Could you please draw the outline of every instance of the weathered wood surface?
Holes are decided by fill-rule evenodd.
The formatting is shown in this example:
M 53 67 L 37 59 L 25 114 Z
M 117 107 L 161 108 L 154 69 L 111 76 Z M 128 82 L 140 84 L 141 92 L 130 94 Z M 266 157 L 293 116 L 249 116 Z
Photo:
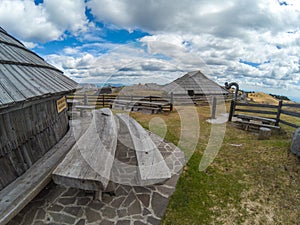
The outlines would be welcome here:
M 110 104 L 116 104 L 125 105 L 134 106 L 141 105 L 150 106 L 154 107 L 155 106 L 159 107 L 168 106 L 171 104 L 167 102 L 159 102 L 143 101 L 126 100 L 118 99 L 117 99 L 115 100 Z
M 240 119 L 249 121 L 251 120 L 260 121 L 264 123 L 275 124 L 276 122 L 276 120 L 275 119 L 262 117 L 250 115 L 238 114 L 236 115 L 235 116 L 235 117 L 240 118 Z
M 94 106 L 84 105 L 76 105 L 75 108 L 81 110 L 91 110 L 96 108 Z
M 83 105 L 77 105 L 76 104 L 75 109 L 79 109 L 80 111 L 80 116 L 83 117 L 83 111 L 86 110 L 90 110 L 95 109 L 95 106 Z
M 244 109 L 236 108 L 235 111 L 243 112 L 247 112 L 261 114 L 275 115 L 278 113 L 276 112 L 264 110 L 258 110 L 248 109 Z
M 266 140 L 270 138 L 271 136 L 271 129 L 263 127 L 260 127 L 259 129 L 259 133 L 258 140 Z
M 152 140 L 149 135 L 146 131 L 140 124 L 127 114 L 116 114 L 119 121 L 119 126 L 123 126 L 123 130 L 125 126 L 125 128 L 130 135 L 132 142 L 133 146 L 128 146 L 135 150 L 138 164 L 139 177 L 141 181 L 140 183 L 143 184 L 143 181 L 150 181 L 158 183 L 163 181 L 171 177 L 170 171 L 163 157 L 157 147 Z M 123 142 L 127 140 L 125 140 L 119 140 Z
M 280 119 L 280 123 L 290 126 L 296 128 L 300 127 L 300 125 L 298 125 L 285 121 Z
M 132 111 L 136 110 L 135 109 L 139 111 L 140 110 L 149 110 L 153 113 L 162 111 L 164 107 L 170 107 L 170 103 L 166 102 L 160 102 L 142 101 L 133 101 L 127 100 L 117 99 L 110 103 L 110 106 L 111 108 L 116 107 L 120 107 L 124 110 L 125 109 L 129 109 Z
M 266 124 L 254 122 L 242 121 L 235 121 L 235 123 L 237 123 L 241 125 L 242 125 L 242 127 L 246 130 L 248 130 L 249 127 L 253 127 L 257 129 L 260 129 L 258 128 L 262 127 L 278 130 L 280 129 L 280 126 L 277 126 Z
M 115 120 L 111 110 L 105 108 L 93 111 L 93 115 L 92 122 L 87 130 L 77 142 L 61 163 L 57 167 L 54 171 L 52 176 L 55 183 L 65 186 L 73 187 L 88 190 L 100 191 L 101 190 L 106 190 L 110 179 L 110 173 L 114 158 L 117 142 L 117 128 Z
M 68 119 L 65 111 L 58 114 L 56 107 L 55 99 L 51 99 L 28 107 L 7 113 L 0 113 L 0 190 L 8 185 L 24 173 L 28 169 L 64 136 L 68 128 Z
M 46 185 L 51 179 L 51 175 L 53 170 L 66 154 L 75 143 L 75 139 L 70 129 L 67 134 L 52 148 L 41 158 L 36 162 L 21 176 L 8 185 L 4 189 L 0 191 L 0 224 L 5 224 L 22 210 Z

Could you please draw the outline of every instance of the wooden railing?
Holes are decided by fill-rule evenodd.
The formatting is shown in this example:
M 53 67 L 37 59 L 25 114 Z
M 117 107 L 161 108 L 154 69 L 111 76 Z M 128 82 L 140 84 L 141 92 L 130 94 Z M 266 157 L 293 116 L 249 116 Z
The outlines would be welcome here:
M 232 119 L 236 114 L 236 112 L 248 113 L 258 115 L 256 114 L 262 115 L 268 118 L 274 119 L 276 120 L 276 124 L 278 127 L 279 123 L 280 123 L 296 128 L 300 127 L 300 121 L 295 123 L 295 118 L 300 118 L 300 104 L 297 104 L 283 103 L 283 101 L 279 101 L 278 105 L 259 104 L 247 103 L 243 103 L 232 101 L 231 103 L 229 115 L 229 119 L 227 120 L 231 121 Z M 282 117 L 285 115 L 285 118 Z
M 282 106 L 280 110 L 280 115 L 287 115 L 291 117 L 298 118 L 300 118 L 300 104 L 282 104 Z M 279 118 L 280 123 L 296 128 L 300 127 L 300 123 L 299 125 Z
M 137 101 L 161 102 L 164 102 L 169 103 L 162 109 L 165 111 L 172 111 L 173 109 L 173 95 L 170 95 L 170 97 L 165 98 L 158 96 L 149 96 L 127 95 L 105 94 L 96 95 L 80 93 L 80 94 L 67 95 L 67 102 L 72 106 L 76 101 L 78 104 L 94 106 L 97 108 L 110 107 L 113 102 L 115 99 L 132 101 L 133 103 Z

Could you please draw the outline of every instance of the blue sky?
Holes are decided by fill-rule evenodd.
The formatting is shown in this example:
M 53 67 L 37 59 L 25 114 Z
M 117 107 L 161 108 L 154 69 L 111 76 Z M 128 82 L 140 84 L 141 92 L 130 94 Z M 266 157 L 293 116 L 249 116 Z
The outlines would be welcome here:
M 300 48 L 300 3 L 296 0 L 279 1 L 275 0 L 246 0 L 242 1 L 234 0 L 229 1 L 215 0 L 210 1 L 198 0 L 173 0 L 171 5 L 168 1 L 160 0 L 151 1 L 143 0 L 43 0 L 1 0 L 0 5 L 0 26 L 19 39 L 28 47 L 43 57 L 50 63 L 63 70 L 66 75 L 79 82 L 126 84 L 156 82 L 161 84 L 169 82 L 190 71 L 199 70 L 220 84 L 234 81 L 239 83 L 242 89 L 286 95 L 298 100 L 300 88 L 299 56 Z

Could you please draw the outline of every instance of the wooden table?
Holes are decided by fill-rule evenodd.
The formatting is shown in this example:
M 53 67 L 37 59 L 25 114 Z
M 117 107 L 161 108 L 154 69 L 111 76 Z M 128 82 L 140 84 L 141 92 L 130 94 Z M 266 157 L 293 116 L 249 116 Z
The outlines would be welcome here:
M 137 101 L 125 100 L 119 99 L 121 100 L 116 99 L 118 100 L 114 100 L 110 105 L 111 109 L 112 108 L 114 104 L 116 106 L 120 105 L 122 108 L 123 109 L 127 108 L 131 110 L 131 111 L 135 108 L 138 110 L 144 109 L 149 110 L 151 110 L 153 114 L 155 111 L 160 112 L 163 110 L 163 107 L 171 105 L 169 104 L 171 103 L 163 102 L 159 102 L 141 101 Z
M 79 109 L 80 111 L 80 117 L 84 116 L 83 115 L 83 111 L 86 110 L 90 110 L 95 109 L 95 106 L 83 105 L 77 105 L 76 104 L 75 109 Z
M 83 134 L 63 160 L 56 168 L 52 174 L 52 177 L 55 183 L 63 186 L 77 188 L 91 191 L 95 191 L 95 198 L 101 201 L 101 195 L 102 191 L 114 191 L 107 188 L 114 188 L 110 181 L 110 172 L 113 164 L 117 143 L 117 125 L 111 110 L 107 108 L 102 109 L 93 111 L 93 120 L 86 132 Z
M 240 121 L 235 121 L 243 125 L 245 130 L 248 130 L 249 126 L 254 126 L 258 128 L 262 127 L 274 129 L 280 129 L 280 127 L 276 125 L 276 120 L 271 118 L 267 118 L 258 116 L 250 115 L 238 114 L 233 116 L 242 120 Z

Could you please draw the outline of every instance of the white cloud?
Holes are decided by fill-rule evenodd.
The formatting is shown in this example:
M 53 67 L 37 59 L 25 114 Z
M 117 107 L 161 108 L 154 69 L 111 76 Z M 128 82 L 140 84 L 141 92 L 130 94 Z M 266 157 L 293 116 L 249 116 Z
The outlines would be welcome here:
M 144 0 L 125 0 L 121 1 L 115 0 L 92 0 L 86 3 L 98 20 L 108 22 L 127 29 L 133 29 L 137 27 L 152 33 L 169 32 L 197 34 L 195 35 L 207 33 L 217 35 L 221 37 L 245 36 L 244 31 L 248 29 L 251 30 L 261 31 L 271 30 L 274 34 L 283 29 L 295 29 L 299 20 L 299 8 L 290 5 L 286 6 L 280 6 L 277 0 L 247 0 L 241 1 L 237 0 L 229 1 L 216 0 L 212 1 L 198 0 L 175 0 L 171 3 L 163 0 L 150 1 Z
M 15 35 L 25 41 L 32 42 L 44 42 L 61 39 L 65 31 L 68 30 L 75 34 L 77 32 L 84 31 L 87 24 L 87 20 L 85 14 L 85 6 L 83 0 L 66 0 L 62 1 L 54 0 L 45 0 L 43 4 L 35 5 L 33 0 L 17 1 L 19 0 L 2 0 L 0 3 L 0 23 L 3 28 L 8 30 Z
M 63 49 L 59 55 L 51 55 L 46 57 L 50 62 L 65 70 L 67 74 L 77 80 L 101 82 L 109 77 L 118 83 L 133 83 L 146 81 L 162 83 L 174 79 L 186 71 L 201 70 L 222 84 L 226 81 L 238 81 L 242 87 L 254 87 L 296 90 L 299 85 L 300 74 L 299 67 L 300 37 L 299 25 L 300 19 L 300 5 L 298 0 L 286 0 L 286 5 L 280 5 L 277 0 L 234 0 L 230 1 L 216 0 L 212 1 L 202 0 L 173 0 L 172 2 L 163 0 L 150 1 L 146 0 L 90 0 L 86 2 L 82 0 L 45 0 L 43 4 L 36 5 L 31 1 L 4 0 L 0 2 L 0 23 L 5 28 L 9 27 L 9 31 L 29 42 L 28 46 L 33 46 L 34 42 L 64 39 L 65 30 L 76 36 L 82 42 L 88 40 L 89 44 L 74 47 L 70 46 Z M 124 28 L 130 31 L 138 28 L 151 34 L 140 39 L 138 44 L 123 45 L 106 42 L 103 38 L 109 39 L 103 31 L 92 22 L 88 22 L 85 13 L 85 5 L 89 8 L 96 19 L 104 23 L 104 29 L 108 27 L 113 29 Z M 256 67 L 247 63 L 257 63 Z
M 45 0 L 43 4 L 44 8 L 47 13 L 49 21 L 50 21 L 56 25 L 60 30 L 68 30 L 75 33 L 79 31 L 86 31 L 87 19 L 85 15 L 85 5 L 83 0 Z

